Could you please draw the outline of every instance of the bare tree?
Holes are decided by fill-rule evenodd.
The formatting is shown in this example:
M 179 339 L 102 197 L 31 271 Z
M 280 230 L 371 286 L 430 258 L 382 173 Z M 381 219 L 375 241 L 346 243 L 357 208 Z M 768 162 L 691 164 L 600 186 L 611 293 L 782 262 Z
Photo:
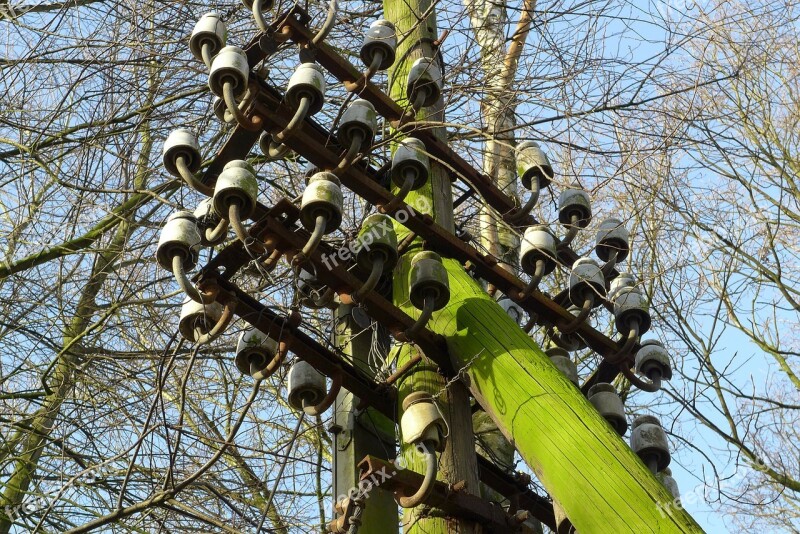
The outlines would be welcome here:
M 193 209 L 201 198 L 163 171 L 159 154 L 168 131 L 185 125 L 199 133 L 205 158 L 214 155 L 231 130 L 213 116 L 204 65 L 192 58 L 185 44 L 194 23 L 211 6 L 200 2 L 92 0 L 22 5 L 0 2 L 0 26 L 4 39 L 0 83 L 0 241 L 5 252 L 0 268 L 0 531 L 80 532 L 103 527 L 117 531 L 246 532 L 262 526 L 280 532 L 319 530 L 330 518 L 330 443 L 323 420 L 297 416 L 285 402 L 284 370 L 262 384 L 238 373 L 231 359 L 234 341 L 244 325 L 237 323 L 217 342 L 197 348 L 175 334 L 182 294 L 153 260 L 159 229 L 174 208 Z M 663 2 L 649 13 L 623 2 L 469 2 L 437 2 L 439 26 L 447 30 L 438 48 L 446 67 L 446 129 L 451 144 L 522 203 L 526 194 L 515 183 L 514 146 L 518 140 L 540 141 L 557 170 L 553 187 L 543 193 L 534 215 L 560 233 L 555 214 L 558 192 L 575 181 L 591 192 L 596 220 L 621 215 L 633 235 L 633 258 L 623 268 L 635 273 L 651 297 L 657 335 L 670 344 L 678 374 L 665 394 L 654 398 L 625 389 L 630 412 L 655 411 L 674 421 L 670 429 L 679 461 L 710 468 L 701 477 L 712 489 L 705 497 L 745 528 L 798 529 L 798 282 L 798 101 L 797 6 L 723 3 L 704 9 Z M 515 246 L 521 236 L 476 196 L 466 197 L 454 215 L 456 226 L 480 237 L 472 242 L 517 271 Z M 254 261 L 234 280 L 258 299 L 285 313 L 297 307 L 297 274 L 284 262 L 268 273 Z M 267 162 L 255 150 L 250 159 L 260 171 L 262 203 L 297 197 L 305 185 L 302 159 Z M 381 14 L 380 3 L 343 2 L 328 41 L 353 58 L 365 27 Z M 240 4 L 214 4 L 227 22 L 230 43 L 245 45 L 256 33 L 250 13 Z M 330 238 L 337 245 L 352 238 L 369 209 L 356 195 L 346 194 L 343 230 Z M 283 87 L 297 62 L 296 49 L 283 45 L 267 62 L 270 83 Z M 331 340 L 332 321 L 326 312 L 304 310 L 304 326 L 317 340 L 346 357 Z M 352 96 L 333 83 L 318 122 L 333 126 Z M 389 160 L 388 124 L 371 157 L 378 167 Z M 371 372 L 383 379 L 394 369 L 375 349 Z M 592 353 L 576 355 L 585 379 L 600 361 Z M 565 268 L 542 284 L 553 295 L 564 285 Z M 590 251 L 593 238 L 591 230 L 577 237 L 577 250 Z M 311 4 L 312 25 L 321 25 L 327 6 Z M 700 427 L 714 453 L 697 446 L 693 437 Z M 591 320 L 610 333 L 614 325 L 599 313 Z

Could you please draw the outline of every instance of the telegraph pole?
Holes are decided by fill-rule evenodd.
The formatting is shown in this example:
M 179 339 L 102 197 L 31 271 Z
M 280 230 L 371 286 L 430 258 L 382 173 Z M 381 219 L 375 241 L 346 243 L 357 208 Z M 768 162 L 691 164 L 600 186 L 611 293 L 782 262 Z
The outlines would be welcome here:
M 423 355 L 423 359 L 398 385 L 398 406 L 410 392 L 423 391 L 433 395 L 445 418 L 449 431 L 445 450 L 440 456 L 437 480 L 452 484 L 464 481 L 466 493 L 480 494 L 468 389 L 459 381 L 447 383 L 428 358 Z M 429 0 L 384 0 L 384 17 L 395 25 L 398 36 L 404 36 L 397 50 L 397 59 L 389 73 L 389 95 L 399 104 L 409 106 L 406 96 L 408 72 L 414 61 L 420 57 L 435 58 L 439 55 L 434 43 L 438 36 L 434 3 Z M 429 213 L 437 223 L 454 233 L 452 188 L 449 177 L 441 165 L 432 161 L 430 179 L 424 187 L 407 195 L 406 202 L 413 207 L 430 206 Z M 469 521 L 438 516 L 420 506 L 406 511 L 404 518 L 407 532 L 423 532 L 427 534 L 458 532 L 465 533 L 480 532 L 480 527 Z M 408 271 L 412 257 L 421 250 L 421 240 L 417 240 L 402 256 L 394 276 L 394 303 L 399 306 L 408 305 Z M 444 103 L 441 97 L 435 105 L 417 112 L 416 120 L 444 120 Z M 406 344 L 399 350 L 398 367 L 406 363 L 419 352 L 416 347 Z M 409 467 L 419 472 L 424 470 L 418 455 L 404 447 L 404 454 Z M 397 239 L 402 242 L 410 233 L 407 229 L 396 222 Z M 445 128 L 436 128 L 435 133 L 438 138 L 446 140 Z M 420 313 L 414 309 L 412 317 Z M 421 199 L 425 202 L 414 202 Z
M 378 183 L 376 171 L 347 163 L 324 129 L 295 118 L 309 109 L 310 96 L 304 95 L 305 107 L 278 100 L 276 91 L 261 91 L 253 108 L 259 119 L 239 118 L 244 128 L 236 131 L 207 172 L 206 184 L 225 175 L 225 168 L 255 184 L 257 179 L 244 162 L 218 170 L 248 152 L 236 138 L 249 138 L 249 128 L 257 127 L 277 132 L 290 129 L 297 134 L 284 139 L 287 145 L 321 168 L 339 169 L 336 182 L 322 175 L 317 184 L 335 192 L 339 182 L 394 217 L 402 255 L 393 273 L 393 304 L 341 264 L 318 270 L 319 280 L 360 305 L 398 337 L 398 368 L 406 371 L 396 380 L 396 396 L 382 395 L 389 383 L 371 384 L 348 362 L 327 351 L 298 329 L 293 317 L 278 319 L 227 281 L 219 278 L 218 265 L 239 262 L 241 250 L 218 255 L 198 282 L 216 288 L 229 318 L 240 313 L 254 326 L 278 339 L 291 329 L 292 350 L 305 362 L 369 401 L 387 417 L 412 393 L 428 393 L 443 417 L 426 398 L 397 413 L 419 416 L 401 437 L 417 444 L 442 444 L 438 431 L 442 418 L 447 424 L 446 448 L 438 457 L 429 450 L 424 457 L 406 443 L 401 450 L 407 466 L 416 471 L 437 465 L 438 498 L 420 491 L 405 500 L 404 530 L 424 533 L 480 532 L 476 517 L 492 518 L 492 507 L 476 496 L 480 494 L 469 398 L 471 393 L 506 439 L 512 444 L 579 532 L 699 532 L 700 528 L 649 470 L 662 469 L 648 453 L 649 469 L 572 383 L 466 270 L 467 265 L 548 325 L 572 325 L 575 319 L 563 306 L 535 289 L 497 265 L 497 261 L 454 237 L 451 180 L 441 160 L 494 210 L 519 224 L 535 224 L 531 216 L 512 217 L 518 206 L 447 146 L 444 128 L 423 129 L 444 121 L 442 99 L 412 113 L 406 95 L 407 78 L 414 60 L 427 57 L 427 68 L 439 61 L 436 21 L 433 0 L 385 0 L 384 11 L 400 37 L 397 59 L 390 71 L 388 96 L 372 84 L 357 84 L 353 66 L 323 43 L 315 52 L 318 63 L 370 102 L 401 136 L 416 136 L 421 149 L 435 155 L 424 185 L 399 200 Z M 266 239 L 282 254 L 309 248 L 307 260 L 319 266 L 326 258 L 316 247 L 326 219 L 341 210 L 341 193 L 323 195 L 318 188 L 310 190 L 314 202 L 300 206 L 300 216 L 316 213 L 318 204 L 331 209 L 316 217 L 315 231 L 298 232 L 290 213 L 298 210 L 288 199 L 257 215 L 260 219 L 248 236 L 238 220 L 240 204 L 232 203 L 228 214 L 240 240 Z M 449 301 L 420 329 L 410 324 L 421 315 L 410 299 L 411 260 L 426 244 L 446 257 L 426 274 L 441 296 L 445 275 L 449 286 Z M 580 320 L 576 332 L 606 358 L 600 368 L 619 367 L 631 381 L 630 349 L 639 337 L 635 324 L 624 346 L 607 338 Z M 295 407 L 308 413 L 325 411 L 333 397 L 321 383 L 306 379 L 310 394 L 296 399 Z M 159 244 L 162 258 L 168 251 L 176 277 L 189 289 L 182 263 L 188 256 L 188 239 L 180 241 L 167 240 Z M 284 19 L 280 37 L 308 45 L 314 42 L 300 15 Z M 481 475 L 510 498 L 521 495 L 481 464 Z M 265 49 L 248 48 L 247 65 L 252 67 Z M 239 111 L 228 79 L 225 83 L 229 108 Z M 575 262 L 576 254 L 562 241 L 563 262 Z M 226 325 L 222 310 L 217 324 L 201 337 L 222 331 Z M 416 476 L 409 472 L 397 482 L 403 492 Z M 304 89 L 321 99 L 320 84 L 307 83 Z M 302 76 L 321 76 L 318 69 L 305 65 Z M 336 482 L 352 479 L 344 464 Z M 374 520 L 384 529 L 397 523 L 380 517 Z M 417 91 L 415 107 L 425 106 L 425 93 Z M 373 283 L 383 264 L 375 262 L 370 279 Z M 577 229 L 578 214 L 571 213 L 571 228 Z M 237 189 L 244 199 L 254 186 Z M 433 299 L 429 290 L 425 296 L 428 313 Z M 505 514 L 493 524 L 510 525 Z M 230 46 L 227 54 L 246 55 Z M 168 221 L 183 225 L 186 216 Z M 347 154 L 359 147 L 354 139 Z M 435 472 L 429 471 L 424 478 L 428 483 Z M 596 266 L 601 283 L 607 280 Z M 657 443 L 656 454 L 667 447 Z
M 396 440 L 394 423 L 372 408 L 360 409 L 361 399 L 344 389 L 338 395 L 335 404 L 331 431 L 334 435 L 333 444 L 333 496 L 336 501 L 358 487 L 360 481 L 358 464 L 366 455 L 375 455 L 382 458 L 393 458 L 396 452 Z M 334 312 L 334 342 L 343 354 L 350 356 L 355 367 L 369 375 L 375 374 L 370 369 L 369 356 L 375 342 L 381 345 L 388 344 L 388 335 L 380 331 L 373 333 L 369 316 L 362 310 L 351 305 L 340 304 Z M 390 534 L 397 531 L 397 504 L 390 492 L 371 490 L 362 495 L 359 534 Z

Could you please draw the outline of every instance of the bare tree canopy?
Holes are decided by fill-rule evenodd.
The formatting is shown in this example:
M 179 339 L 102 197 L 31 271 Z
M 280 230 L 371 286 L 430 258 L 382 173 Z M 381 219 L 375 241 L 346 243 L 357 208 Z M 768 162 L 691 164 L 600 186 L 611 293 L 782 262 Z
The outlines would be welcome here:
M 194 210 L 203 197 L 165 170 L 161 150 L 170 131 L 187 127 L 198 135 L 204 170 L 233 130 L 215 115 L 206 65 L 189 51 L 188 38 L 201 15 L 215 10 L 227 26 L 227 43 L 244 47 L 259 34 L 251 12 L 240 2 L 76 0 L 0 4 L 0 251 L 0 532 L 301 532 L 322 531 L 333 516 L 331 416 L 300 415 L 286 401 L 288 363 L 263 382 L 243 373 L 233 364 L 237 338 L 246 325 L 237 320 L 212 344 L 194 344 L 177 333 L 183 293 L 155 256 L 161 228 L 176 209 Z M 800 533 L 800 112 L 800 4 L 756 2 L 556 2 L 433 1 L 440 37 L 429 43 L 444 65 L 443 114 L 429 117 L 455 151 L 522 205 L 530 194 L 518 180 L 514 148 L 522 141 L 539 142 L 555 173 L 531 214 L 562 237 L 566 232 L 557 214 L 559 193 L 572 184 L 589 192 L 594 219 L 571 244 L 583 256 L 592 253 L 600 221 L 616 216 L 630 232 L 631 255 L 616 269 L 632 273 L 650 301 L 654 337 L 667 345 L 675 375 L 656 395 L 639 391 L 623 376 L 615 380 L 630 416 L 658 413 L 667 432 L 685 505 L 707 529 Z M 351 335 L 369 338 L 365 372 L 380 383 L 398 370 L 399 344 L 389 345 L 384 327 L 366 315 L 352 318 L 361 330 L 341 335 L 343 320 L 329 309 L 301 306 L 299 271 L 284 259 L 271 269 L 253 260 L 232 279 L 253 297 L 280 314 L 302 313 L 304 331 L 325 347 L 352 362 Z M 455 179 L 453 225 L 458 235 L 526 281 L 517 259 L 521 231 Z M 247 158 L 259 175 L 258 201 L 269 207 L 284 198 L 298 202 L 306 186 L 306 159 L 294 154 L 270 161 L 256 145 Z M 369 23 L 385 15 L 381 2 L 341 1 L 327 42 L 360 69 L 359 48 Z M 324 239 L 336 247 L 352 242 L 373 207 L 344 187 L 343 223 Z M 525 468 L 490 421 L 476 421 L 478 449 L 503 468 Z M 283 91 L 298 62 L 297 46 L 282 42 L 255 72 Z M 325 104 L 313 120 L 333 131 L 353 96 L 328 73 Z M 381 119 L 369 162 L 377 169 L 391 162 L 393 125 Z M 603 358 L 585 348 L 571 353 L 584 383 Z M 569 265 L 542 280 L 540 290 L 555 296 L 568 285 Z M 614 317 L 599 307 L 589 319 L 596 329 L 615 338 Z M 314 28 L 322 27 L 329 4 L 304 2 Z M 544 347 L 553 331 L 536 327 L 529 334 Z M 204 248 L 197 263 L 204 266 L 223 246 Z M 292 4 L 278 1 L 266 15 L 268 23 Z M 390 92 L 383 70 L 372 81 Z

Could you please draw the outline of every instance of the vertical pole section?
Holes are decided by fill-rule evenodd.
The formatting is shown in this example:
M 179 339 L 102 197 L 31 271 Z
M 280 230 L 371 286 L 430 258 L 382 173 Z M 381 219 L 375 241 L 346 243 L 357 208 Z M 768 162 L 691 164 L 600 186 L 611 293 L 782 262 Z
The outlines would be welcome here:
M 334 463 L 333 486 L 335 500 L 358 494 L 365 486 L 359 487 L 359 470 L 357 465 L 367 454 L 390 459 L 396 455 L 394 422 L 370 408 L 358 413 L 355 409 L 361 400 L 342 388 L 336 400 L 333 420 L 334 448 L 333 455 Z M 341 305 L 336 309 L 335 343 L 346 354 L 351 356 L 353 365 L 370 376 L 374 375 L 369 365 L 370 352 L 373 348 L 373 333 L 368 316 L 360 310 L 348 305 Z M 366 492 L 365 507 L 361 516 L 360 534 L 392 534 L 398 531 L 398 508 L 391 493 L 372 489 Z
M 424 391 L 432 393 L 449 427 L 446 449 L 439 456 L 439 470 L 436 479 L 450 484 L 461 481 L 465 483 L 465 491 L 476 494 L 480 492 L 467 388 L 460 382 L 446 383 L 429 360 L 424 358 L 398 385 L 399 403 L 412 391 Z M 402 106 L 408 106 L 406 90 L 408 71 L 415 60 L 421 57 L 434 58 L 438 55 L 432 44 L 437 38 L 436 18 L 433 3 L 429 0 L 384 0 L 385 17 L 395 25 L 401 43 L 397 51 L 397 60 L 390 72 L 389 95 Z M 453 231 L 453 205 L 451 183 L 444 168 L 433 161 L 430 180 L 424 187 L 409 194 L 405 201 L 418 211 L 430 214 L 438 224 Z M 481 533 L 480 525 L 447 517 L 421 505 L 405 512 L 402 523 L 406 532 L 433 534 L 457 532 L 462 533 Z M 415 317 L 420 314 L 408 302 L 408 270 L 414 254 L 420 250 L 421 243 L 417 240 L 400 260 L 394 281 L 393 302 Z M 444 103 L 441 99 L 436 104 L 417 113 L 417 119 L 443 120 Z M 423 457 L 404 446 L 403 453 L 407 467 L 424 474 Z M 398 365 L 402 365 L 418 352 L 416 347 L 407 344 L 399 349 Z M 408 236 L 408 230 L 396 224 L 399 241 Z M 437 128 L 434 133 L 441 139 L 446 139 L 444 128 Z

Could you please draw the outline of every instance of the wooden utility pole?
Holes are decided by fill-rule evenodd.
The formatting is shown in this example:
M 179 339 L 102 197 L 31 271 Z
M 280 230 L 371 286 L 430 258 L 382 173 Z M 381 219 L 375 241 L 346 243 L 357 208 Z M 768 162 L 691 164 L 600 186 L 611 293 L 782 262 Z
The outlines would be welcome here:
M 466 483 L 464 491 L 476 494 L 480 493 L 468 390 L 461 382 L 447 384 L 428 359 L 424 358 L 398 385 L 398 407 L 409 393 L 416 391 L 430 392 L 434 396 L 448 425 L 449 433 L 445 450 L 439 456 L 439 471 L 436 479 L 451 484 L 462 481 Z M 401 105 L 407 105 L 406 92 L 408 72 L 414 61 L 421 57 L 434 58 L 438 55 L 433 43 L 438 38 L 434 5 L 430 0 L 384 0 L 385 17 L 395 25 L 400 42 L 397 51 L 397 60 L 389 72 L 389 95 Z M 419 211 L 428 212 L 439 225 L 454 233 L 452 188 L 449 177 L 441 165 L 432 162 L 430 180 L 423 188 L 409 194 L 405 201 Z M 420 506 L 406 511 L 403 520 L 405 531 L 432 534 L 457 532 L 462 533 L 481 533 L 481 526 L 471 522 L 444 517 Z M 421 250 L 421 243 L 418 239 L 400 259 L 400 276 L 395 276 L 393 299 L 396 305 L 408 305 L 408 267 L 414 255 Z M 444 102 L 441 98 L 435 105 L 418 112 L 416 118 L 443 121 Z M 422 458 L 411 448 L 403 446 L 403 452 L 408 468 L 424 473 Z M 398 367 L 407 362 L 417 353 L 417 348 L 407 344 L 399 350 Z M 398 240 L 402 241 L 410 232 L 396 222 Z M 445 128 L 439 128 L 435 134 L 441 139 L 446 139 Z M 420 313 L 413 310 L 413 317 Z
M 372 408 L 359 411 L 360 399 L 342 388 L 334 405 L 333 424 L 333 494 L 335 499 L 348 495 L 352 488 L 359 488 L 359 473 L 358 464 L 366 455 L 375 455 L 382 458 L 393 458 L 396 452 L 394 423 Z M 370 375 L 374 374 L 369 367 L 369 358 L 375 339 L 370 325 L 371 319 L 360 308 L 342 304 L 335 310 L 335 344 L 345 354 L 350 355 L 354 366 Z M 368 492 L 360 519 L 359 534 L 392 534 L 398 531 L 398 514 L 397 505 L 391 493 L 373 490 Z M 384 334 L 385 340 L 388 345 L 388 334 Z M 381 333 L 377 332 L 375 336 L 380 339 Z
M 446 338 L 450 355 L 467 376 L 472 392 L 501 431 L 521 455 L 579 532 L 699 532 L 703 531 L 682 508 L 675 506 L 669 493 L 572 384 L 548 359 L 539 346 L 518 327 L 456 260 L 445 260 L 451 292 L 449 305 L 435 313 L 427 327 Z M 437 37 L 434 11 L 430 0 L 384 0 L 385 17 L 395 24 L 402 43 L 397 52 L 398 59 L 390 74 L 390 95 L 401 104 L 405 103 L 406 76 L 411 63 L 420 56 L 436 57 L 432 44 Z M 477 493 L 473 439 L 466 396 L 460 382 L 453 383 L 440 398 L 451 430 L 447 450 L 442 455 L 439 479 L 448 482 L 467 480 L 467 491 Z M 445 228 L 453 229 L 451 185 L 440 166 L 435 164 L 429 184 L 405 198 L 412 207 L 421 199 L 432 205 L 432 217 Z M 475 531 L 478 527 L 412 511 L 405 516 L 406 531 L 431 533 Z M 407 296 L 412 249 L 402 257 L 394 274 L 393 302 L 415 318 L 419 315 Z M 436 373 L 425 369 L 413 373 L 400 384 L 400 400 L 413 389 L 441 393 L 443 381 Z M 440 107 L 420 115 L 434 120 L 442 115 Z M 406 345 L 400 363 L 407 360 L 411 348 Z M 400 240 L 408 231 L 398 225 Z M 411 456 L 411 467 L 420 470 Z

